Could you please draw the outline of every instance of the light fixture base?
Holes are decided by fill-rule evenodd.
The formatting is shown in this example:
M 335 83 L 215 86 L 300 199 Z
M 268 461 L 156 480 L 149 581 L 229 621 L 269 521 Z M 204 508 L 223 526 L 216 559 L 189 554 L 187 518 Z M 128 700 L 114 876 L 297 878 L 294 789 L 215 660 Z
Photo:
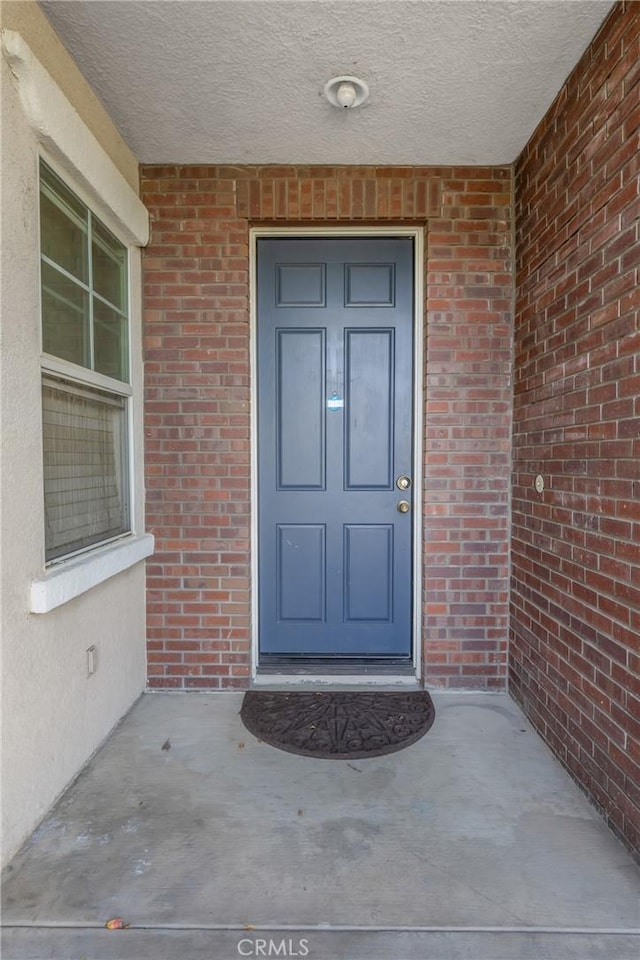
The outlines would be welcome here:
M 341 109 L 352 109 L 364 103 L 369 98 L 369 88 L 365 82 L 354 76 L 345 75 L 334 77 L 324 85 L 324 95 L 331 104 Z

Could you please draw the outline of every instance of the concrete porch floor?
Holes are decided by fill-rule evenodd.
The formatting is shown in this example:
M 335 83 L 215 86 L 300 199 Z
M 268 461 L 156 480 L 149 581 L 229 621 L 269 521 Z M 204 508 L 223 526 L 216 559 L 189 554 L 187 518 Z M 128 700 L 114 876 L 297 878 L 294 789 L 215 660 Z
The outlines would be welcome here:
M 400 752 L 377 759 L 346 761 L 313 760 L 284 753 L 254 739 L 239 720 L 242 693 L 148 694 L 139 701 L 8 867 L 3 882 L 3 958 L 46 958 L 231 960 L 243 956 L 308 956 L 313 960 L 395 960 L 463 958 L 467 960 L 639 960 L 640 871 L 507 696 L 433 693 L 438 717 L 424 739 Z M 131 929 L 107 932 L 103 925 L 112 917 L 124 917 Z

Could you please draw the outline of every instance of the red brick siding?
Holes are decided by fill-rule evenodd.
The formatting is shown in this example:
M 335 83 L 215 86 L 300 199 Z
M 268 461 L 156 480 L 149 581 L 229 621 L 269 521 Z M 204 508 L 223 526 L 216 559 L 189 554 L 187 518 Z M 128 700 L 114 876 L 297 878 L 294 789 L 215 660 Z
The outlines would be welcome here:
M 424 649 L 427 683 L 444 686 L 500 689 L 505 684 L 508 623 L 508 547 L 511 403 L 511 170 L 507 168 L 223 167 L 148 166 L 142 169 L 142 195 L 151 213 L 152 236 L 145 254 L 145 319 L 147 522 L 156 537 L 157 553 L 148 566 L 148 616 L 149 684 L 154 687 L 207 688 L 247 685 L 250 671 L 250 480 L 248 238 L 251 223 L 418 223 L 428 225 L 426 274 L 424 526 Z
M 617 6 L 565 86 L 516 164 L 517 302 L 516 306 L 510 683 L 513 693 L 555 753 L 600 806 L 613 828 L 633 846 L 640 846 L 640 337 L 639 325 L 640 6 L 630 3 Z M 545 490 L 540 496 L 533 488 L 536 474 L 544 476 Z

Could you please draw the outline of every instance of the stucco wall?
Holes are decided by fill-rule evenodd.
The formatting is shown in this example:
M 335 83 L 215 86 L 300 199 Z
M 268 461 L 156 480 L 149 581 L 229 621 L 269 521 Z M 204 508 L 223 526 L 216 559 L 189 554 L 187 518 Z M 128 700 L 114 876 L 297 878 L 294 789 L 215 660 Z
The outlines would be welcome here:
M 0 568 L 1 583 L 3 863 L 9 858 L 60 793 L 140 693 L 144 684 L 144 568 L 139 563 L 46 615 L 30 614 L 30 581 L 43 575 L 44 539 L 41 438 L 38 195 L 37 181 L 39 145 L 19 98 L 19 84 L 2 55 L 2 179 L 1 290 L 0 315 L 1 517 Z M 26 28 L 25 41 L 42 52 L 50 40 L 59 71 L 72 73 L 72 64 L 60 62 L 66 57 L 35 4 L 2 4 L 13 25 Z M 86 647 L 97 647 L 97 672 L 88 679 Z M 96 110 L 96 133 L 103 141 L 107 132 L 103 111 Z M 134 379 L 141 383 L 142 368 L 139 345 L 134 348 Z M 76 76 L 76 103 L 91 101 L 87 88 L 82 90 Z M 133 265 L 132 289 L 139 290 L 139 253 Z M 142 510 L 142 485 L 137 484 L 136 509 L 139 522 Z M 142 438 L 139 409 L 134 429 L 139 450 Z M 122 151 L 113 133 L 111 156 Z M 122 155 L 122 173 L 130 166 L 130 159 Z M 139 344 L 139 329 L 134 335 L 134 344 Z
M 99 99 L 87 83 L 35 0 L 3 0 L 0 4 L 0 22 L 3 28 L 13 30 L 21 34 L 28 43 L 34 54 L 46 69 L 105 151 L 133 189 L 138 189 L 138 162 L 125 142 Z

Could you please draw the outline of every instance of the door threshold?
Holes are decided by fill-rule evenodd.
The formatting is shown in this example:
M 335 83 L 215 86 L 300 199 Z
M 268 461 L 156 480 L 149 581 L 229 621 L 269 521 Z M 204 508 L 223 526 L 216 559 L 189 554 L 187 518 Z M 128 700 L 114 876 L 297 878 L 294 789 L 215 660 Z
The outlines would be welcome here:
M 320 675 L 284 674 L 268 673 L 270 674 L 257 674 L 252 681 L 252 688 L 280 689 L 284 686 L 291 688 L 309 689 L 322 687 L 324 689 L 336 688 L 345 689 L 350 687 L 354 689 L 375 688 L 382 691 L 386 689 L 410 688 L 421 689 L 422 685 L 415 675 L 410 676 L 404 675 L 365 675 L 367 674 L 339 675 L 326 674 Z
M 405 660 L 381 660 L 366 662 L 361 659 L 355 659 L 339 662 L 322 659 L 297 662 L 291 659 L 279 658 L 273 661 L 264 663 L 260 665 L 253 679 L 253 685 L 263 687 L 297 686 L 306 687 L 314 686 L 359 687 L 373 686 L 378 687 L 416 687 L 420 686 L 413 663 Z
M 333 676 L 350 675 L 371 675 L 416 676 L 412 660 L 407 657 L 305 657 L 297 656 L 265 655 L 261 659 L 257 669 L 258 674 L 275 674 L 315 675 L 324 674 Z

